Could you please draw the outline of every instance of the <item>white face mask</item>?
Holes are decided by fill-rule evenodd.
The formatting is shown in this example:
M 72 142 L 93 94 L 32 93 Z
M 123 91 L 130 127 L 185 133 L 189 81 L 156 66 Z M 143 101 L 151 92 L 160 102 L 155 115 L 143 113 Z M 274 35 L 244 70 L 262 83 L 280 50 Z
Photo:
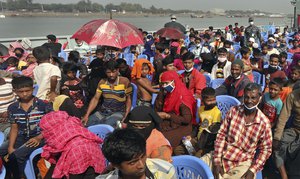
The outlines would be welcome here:
M 248 111 L 254 111 L 255 109 L 259 109 L 257 108 L 260 103 L 262 97 L 261 96 L 257 104 L 252 107 L 248 107 L 244 102 L 243 105 Z
M 188 70 L 186 68 L 185 71 L 186 72 L 188 73 L 193 71 L 193 68 L 192 68 Z
M 251 25 L 255 24 L 254 23 L 253 21 L 248 23 Z
M 222 63 L 226 61 L 228 59 L 225 57 L 218 57 L 218 61 Z

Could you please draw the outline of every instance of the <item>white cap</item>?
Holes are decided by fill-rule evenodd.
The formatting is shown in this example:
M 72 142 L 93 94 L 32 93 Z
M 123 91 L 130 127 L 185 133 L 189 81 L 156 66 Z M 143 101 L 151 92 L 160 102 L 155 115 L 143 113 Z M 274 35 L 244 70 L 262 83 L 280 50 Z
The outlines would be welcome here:
M 275 39 L 276 38 L 279 38 L 279 34 L 274 34 Z
M 249 42 L 251 42 L 255 43 L 255 40 L 252 36 L 250 39 L 249 37 Z
M 273 37 L 269 37 L 271 38 L 268 38 L 268 40 L 271 40 L 275 42 L 276 41 Z
M 177 19 L 175 15 L 173 15 L 172 14 L 171 19 Z
M 31 44 L 32 45 L 30 40 L 27 38 L 23 38 L 21 42 L 20 43 L 24 49 L 28 49 L 31 48 Z
M 258 46 L 259 48 L 258 43 L 253 43 L 252 47 L 254 48 L 258 48 Z

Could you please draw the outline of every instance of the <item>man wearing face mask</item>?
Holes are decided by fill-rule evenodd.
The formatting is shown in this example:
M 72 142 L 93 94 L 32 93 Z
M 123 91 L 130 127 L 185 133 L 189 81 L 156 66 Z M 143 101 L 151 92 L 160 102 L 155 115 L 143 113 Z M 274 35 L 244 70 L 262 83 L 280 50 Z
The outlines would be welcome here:
M 211 74 L 211 79 L 213 80 L 218 78 L 222 78 L 225 79 L 230 76 L 231 66 L 231 62 L 227 60 L 227 55 L 228 51 L 224 48 L 219 48 L 217 52 L 218 58 L 218 62 L 213 66 Z
M 142 134 L 146 140 L 146 154 L 148 158 L 157 158 L 171 162 L 172 160 L 172 148 L 169 142 L 168 141 L 160 131 L 160 126 L 159 126 L 162 121 L 160 117 L 158 115 L 152 108 L 144 106 L 139 106 L 135 108 L 134 108 L 128 115 L 124 122 L 127 123 L 127 128 L 131 129 L 135 129 L 138 133 Z
M 244 38 L 245 36 L 245 42 L 249 42 L 249 40 L 252 36 L 255 40 L 255 42 L 260 42 L 261 45 L 262 43 L 261 33 L 258 27 L 254 25 L 254 19 L 255 18 L 251 17 L 249 19 L 249 26 L 245 29 L 245 33 Z
M 280 78 L 284 80 L 288 78 L 286 76 L 284 72 L 285 71 L 281 71 L 279 66 L 280 56 L 276 54 L 272 54 L 270 57 L 269 64 L 268 68 L 264 69 L 264 72 L 265 76 L 270 76 L 270 80 L 272 80 L 274 78 Z
M 205 47 L 201 45 L 201 41 L 200 38 L 196 38 L 195 44 L 196 42 L 196 46 L 192 51 L 192 53 L 196 56 L 194 57 L 199 59 L 200 58 L 200 54 L 203 53 L 210 53 L 210 52 L 207 47 Z
M 244 64 L 242 60 L 238 59 L 237 59 L 233 61 L 231 65 L 231 75 L 225 79 L 225 81 L 221 86 L 216 89 L 216 95 L 228 95 L 232 96 L 236 98 L 240 101 L 243 102 L 244 90 L 245 86 L 250 82 L 249 78 L 245 75 L 243 73 Z
M 206 80 L 203 74 L 202 74 L 192 66 L 194 66 L 194 60 L 195 56 L 193 53 L 189 52 L 187 52 L 187 53 L 183 55 L 183 63 L 185 70 L 181 75 L 186 86 L 189 90 L 190 91 L 191 91 L 195 98 L 200 98 L 201 92 L 206 86 Z
M 260 102 L 262 94 L 260 85 L 253 83 L 249 83 L 244 90 L 244 101 L 242 105 L 232 107 L 228 113 L 222 123 L 215 142 L 215 147 L 213 157 L 211 153 L 204 156 L 201 159 L 207 163 L 210 164 L 213 169 L 213 174 L 216 179 L 223 178 L 227 179 L 236 178 L 240 178 L 253 179 L 258 171 L 261 171 L 266 161 L 272 153 L 272 135 L 271 126 L 269 120 L 257 107 Z

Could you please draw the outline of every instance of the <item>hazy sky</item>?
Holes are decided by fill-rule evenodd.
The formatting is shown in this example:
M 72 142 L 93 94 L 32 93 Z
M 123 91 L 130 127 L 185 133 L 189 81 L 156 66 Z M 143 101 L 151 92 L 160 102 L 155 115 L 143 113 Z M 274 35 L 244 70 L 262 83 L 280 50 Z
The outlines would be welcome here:
M 122 2 L 135 3 L 142 4 L 143 7 L 149 7 L 152 5 L 158 7 L 176 9 L 189 9 L 196 10 L 198 9 L 206 11 L 215 8 L 238 10 L 241 9 L 241 10 L 256 9 L 265 11 L 269 12 L 280 13 L 286 13 L 293 14 L 293 8 L 291 4 L 290 5 L 290 0 L 92 0 L 93 2 L 97 2 L 105 5 L 108 3 L 118 4 Z M 51 2 L 52 3 L 71 3 L 69 2 L 75 3 L 80 0 L 63 0 L 65 1 L 57 0 L 51 0 L 53 1 L 45 0 L 34 0 L 34 2 L 47 3 Z

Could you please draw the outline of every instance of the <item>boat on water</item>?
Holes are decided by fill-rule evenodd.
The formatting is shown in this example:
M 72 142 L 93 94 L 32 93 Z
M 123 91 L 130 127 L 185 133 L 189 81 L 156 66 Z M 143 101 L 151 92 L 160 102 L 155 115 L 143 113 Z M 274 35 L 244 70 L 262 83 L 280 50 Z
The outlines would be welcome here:
M 1 14 L 0 13 L 0 18 L 3 19 L 6 17 L 5 15 Z
M 193 18 L 204 18 L 204 16 L 200 15 L 191 14 L 190 17 Z

